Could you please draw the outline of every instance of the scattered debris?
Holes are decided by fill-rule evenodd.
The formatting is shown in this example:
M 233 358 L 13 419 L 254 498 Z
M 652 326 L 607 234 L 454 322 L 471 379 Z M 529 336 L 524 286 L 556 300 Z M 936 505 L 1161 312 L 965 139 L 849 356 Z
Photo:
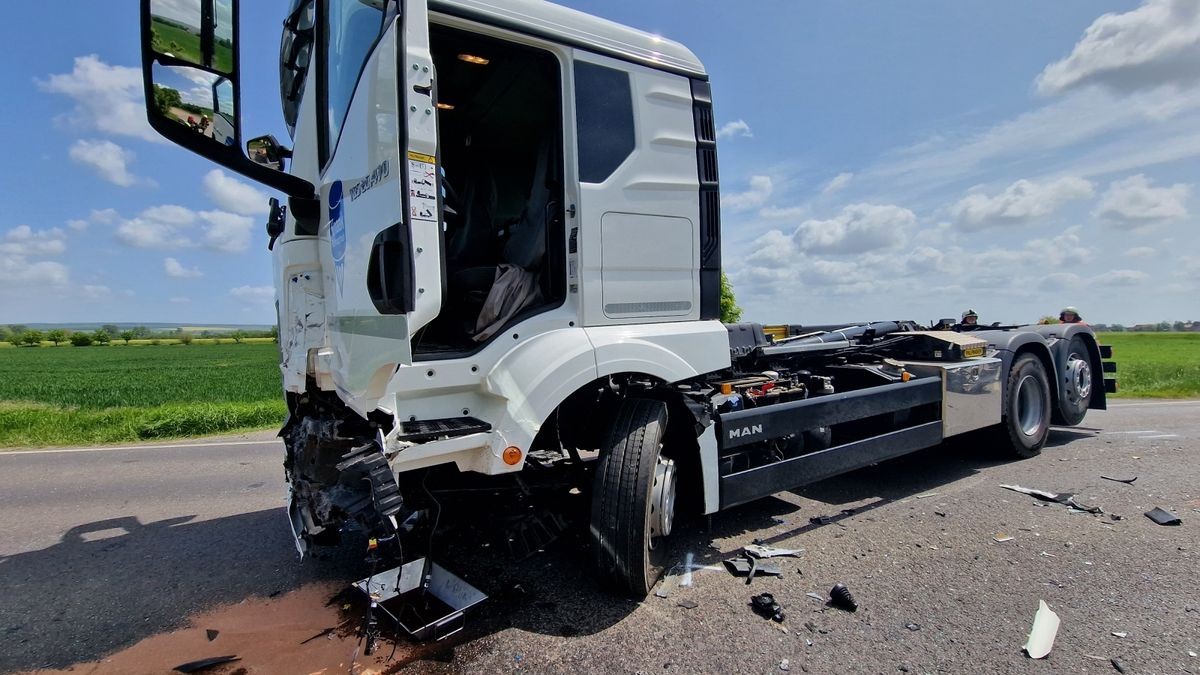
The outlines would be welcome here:
M 1101 478 L 1107 480 L 1131 485 L 1137 480 L 1137 476 L 1127 479 L 1112 477 L 1104 475 L 1100 475 Z
M 932 497 L 940 495 L 934 491 L 929 493 L 922 494 L 915 497 L 917 499 L 923 499 Z
M 698 602 L 688 599 L 678 600 L 677 606 L 686 609 L 694 609 L 698 607 Z
M 819 594 L 814 592 L 806 592 L 806 596 L 816 600 L 820 602 L 825 602 L 825 598 Z
M 778 622 L 783 622 L 785 615 L 782 608 L 771 593 L 763 593 L 752 597 L 750 604 L 754 611 L 765 618 Z
M 1115 514 L 1109 514 L 1112 521 L 1119 521 L 1123 519 L 1123 516 L 1113 513 Z
M 780 670 L 785 672 L 790 671 L 789 659 L 784 658 L 781 661 L 779 666 Z
M 1145 513 L 1146 516 L 1155 522 L 1160 525 L 1180 525 L 1182 521 L 1179 517 L 1174 514 L 1159 507 L 1153 509 Z
M 202 671 L 215 666 L 240 660 L 239 656 L 233 655 L 228 655 L 224 656 L 212 657 L 188 662 L 174 667 L 173 670 L 183 673 L 194 673 Z
M 1000 487 L 1038 498 L 1045 501 L 1063 504 L 1079 511 L 1096 514 L 1100 514 L 1104 511 L 1099 507 L 1086 506 L 1076 501 L 1073 493 L 1053 493 L 1041 490 L 1023 487 L 1016 485 L 1002 485 Z
M 934 511 L 935 515 L 937 515 L 941 517 L 946 517 L 947 513 L 940 511 Z
M 996 542 L 1001 543 L 1013 540 L 1014 538 L 1013 536 L 1005 533 L 998 533 L 992 536 Z
M 667 598 L 671 591 L 679 585 L 680 575 L 678 565 L 671 568 L 669 572 L 663 578 L 655 592 L 656 597 Z
M 853 596 L 846 586 L 841 583 L 836 583 L 830 591 L 830 604 L 852 612 L 857 610 L 858 604 Z
M 1188 653 L 1189 657 L 1190 657 L 1194 658 L 1197 657 L 1197 653 L 1194 651 L 1190 651 L 1189 649 Z
M 1114 657 L 1109 660 L 1115 670 L 1119 673 L 1123 674 L 1127 672 L 1126 668 L 1122 661 Z
M 208 641 L 210 642 L 216 639 L 219 634 L 220 630 L 210 629 L 206 629 L 206 636 Z
M 773 547 L 756 543 L 744 546 L 743 551 L 750 557 L 762 559 L 776 557 L 799 557 L 800 553 L 804 552 L 804 549 L 786 549 Z
M 1112 635 L 1119 638 L 1123 638 L 1127 637 L 1128 633 L 1126 632 L 1119 632 L 1115 631 L 1111 633 Z
M 1030 658 L 1039 659 L 1046 657 L 1050 652 L 1060 624 L 1060 620 L 1057 614 L 1053 612 L 1043 600 L 1039 600 L 1039 608 L 1035 615 L 1031 631 L 1023 648 Z
M 1040 555 L 1044 557 L 1057 557 L 1053 554 L 1051 554 L 1046 551 L 1042 551 Z
M 921 626 L 918 624 L 909 622 L 904 626 L 909 630 L 915 632 L 920 630 Z
M 316 634 L 300 642 L 301 645 L 306 644 L 322 637 L 325 637 L 332 634 L 336 630 L 337 626 L 327 628 Z
M 746 576 L 748 586 L 756 575 L 782 576 L 782 569 L 777 565 L 766 563 L 760 564 L 757 558 L 747 556 L 729 559 L 724 561 L 727 570 L 735 576 Z

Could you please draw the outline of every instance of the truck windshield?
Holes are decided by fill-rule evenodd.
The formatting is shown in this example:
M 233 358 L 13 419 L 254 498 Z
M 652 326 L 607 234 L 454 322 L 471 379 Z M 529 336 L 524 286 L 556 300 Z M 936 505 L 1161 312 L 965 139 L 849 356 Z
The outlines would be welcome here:
M 369 55 L 382 31 L 384 17 L 383 2 L 378 0 L 327 0 L 325 21 L 324 86 L 327 125 L 326 158 L 330 155 L 337 141 L 355 90 L 359 76 Z

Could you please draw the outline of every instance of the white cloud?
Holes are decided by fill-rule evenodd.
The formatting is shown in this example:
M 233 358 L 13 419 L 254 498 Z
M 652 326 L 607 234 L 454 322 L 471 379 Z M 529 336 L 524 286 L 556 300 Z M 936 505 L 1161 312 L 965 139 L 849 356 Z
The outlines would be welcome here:
M 231 289 L 229 293 L 234 297 L 249 303 L 266 303 L 273 302 L 275 298 L 275 289 L 271 286 L 253 286 L 245 285 L 237 287 Z
M 1147 273 L 1135 270 L 1121 269 L 1110 271 L 1090 278 L 1090 283 L 1099 285 L 1110 286 L 1133 286 L 1138 285 L 1145 281 L 1149 276 Z
M 111 290 L 108 286 L 100 285 L 83 285 L 81 290 L 83 297 L 95 300 L 101 300 L 109 298 L 111 295 Z
M 89 222 L 87 220 L 79 219 L 72 219 L 67 221 L 67 227 L 73 231 L 78 232 L 82 232 L 87 230 L 89 226 Z
M 63 253 L 66 247 L 63 230 L 56 228 L 45 230 L 35 231 L 27 225 L 19 225 L 8 230 L 0 241 L 0 254 L 23 257 L 57 255 Z
M 773 182 L 769 176 L 755 175 L 750 178 L 748 191 L 722 194 L 721 198 L 722 206 L 734 210 L 745 210 L 762 206 L 773 192 Z
M 849 172 L 842 172 L 830 180 L 822 189 L 822 195 L 829 195 L 839 191 L 846 187 L 854 177 L 854 174 Z
M 196 220 L 196 213 L 190 209 L 176 205 L 161 205 L 159 206 L 149 207 L 142 212 L 140 217 L 176 226 L 184 226 L 193 224 Z
M 1149 180 L 1141 173 L 1111 183 L 1107 191 L 1103 194 L 1093 215 L 1097 218 L 1115 224 L 1135 228 L 1156 223 L 1183 219 L 1188 216 L 1187 202 L 1191 191 L 1190 186 L 1182 183 L 1160 188 L 1152 187 Z
M 171 297 L 168 301 L 174 304 L 188 304 L 192 301 L 189 297 L 177 296 L 175 297 Z
M 809 220 L 800 224 L 794 235 L 799 249 L 807 251 L 834 253 L 857 253 L 896 246 L 904 242 L 907 230 L 916 224 L 916 216 L 911 210 L 893 205 L 853 204 L 845 207 L 838 216 L 825 220 Z
M 1065 272 L 1059 272 L 1050 274 L 1045 276 L 1039 281 L 1038 286 L 1041 290 L 1050 291 L 1057 291 L 1073 289 L 1078 287 L 1082 280 L 1077 274 Z
M 105 64 L 96 54 L 75 58 L 72 73 L 50 75 L 46 80 L 38 80 L 37 84 L 42 91 L 66 95 L 75 100 L 75 109 L 65 120 L 76 126 L 98 130 L 109 134 L 131 136 L 155 142 L 165 142 L 148 124 L 143 103 L 141 68 Z
M 224 253 L 240 253 L 246 251 L 249 247 L 254 220 L 249 217 L 220 211 L 202 211 L 199 215 L 207 224 L 203 226 L 204 234 L 202 242 L 205 247 Z
M 759 216 L 769 219 L 794 219 L 803 217 L 808 215 L 811 209 L 807 206 L 803 205 L 802 206 L 784 207 L 765 207 L 759 210 Z
M 726 139 L 740 136 L 749 138 L 754 136 L 750 127 L 743 119 L 727 122 L 717 131 L 717 135 L 718 139 Z
M 269 208 L 267 202 L 268 198 L 266 194 L 248 184 L 236 179 L 219 169 L 213 169 L 205 175 L 202 182 L 205 192 L 216 204 L 220 209 L 243 215 L 256 215 L 268 213 Z
M 96 210 L 92 210 L 89 216 L 90 221 L 97 224 L 112 224 L 118 219 L 119 215 L 115 209 L 107 208 L 108 209 Z
M 1018 180 L 1010 185 L 1002 192 L 993 196 L 980 193 L 968 194 L 950 209 L 959 227 L 970 232 L 996 226 L 1022 224 L 1051 214 L 1068 201 L 1090 197 L 1093 193 L 1093 186 L 1089 181 L 1079 178 L 1066 176 L 1039 184 L 1025 179 Z
M 1124 256 L 1136 258 L 1151 258 L 1157 256 L 1157 250 L 1151 247 L 1145 246 L 1136 246 L 1125 251 Z
M 1096 19 L 1088 28 L 1069 56 L 1047 66 L 1037 78 L 1036 87 L 1042 94 L 1057 94 L 1073 88 L 1094 84 L 1122 93 L 1165 85 L 1189 85 L 1200 79 L 1200 6 L 1195 0 L 1146 0 L 1140 7 L 1125 13 L 1107 13 Z
M 179 225 L 143 217 L 139 217 L 123 221 L 116 227 L 115 236 L 119 242 L 135 248 L 158 249 L 175 249 L 188 247 L 193 245 L 192 241 L 182 233 L 182 229 Z
M 164 259 L 164 270 L 167 276 L 172 278 L 183 279 L 198 278 L 203 276 L 203 272 L 195 267 L 190 268 L 186 267 L 173 257 L 168 257 Z
M 69 156 L 75 162 L 91 168 L 103 179 L 118 186 L 129 187 L 138 183 L 141 179 L 131 173 L 128 168 L 135 156 L 133 152 L 107 140 L 86 140 L 82 139 L 75 142 L 70 149 Z
M 69 269 L 61 263 L 49 261 L 30 262 L 22 256 L 4 254 L 0 254 L 0 283 L 3 287 L 0 292 L 15 287 L 40 286 L 65 286 L 69 281 Z

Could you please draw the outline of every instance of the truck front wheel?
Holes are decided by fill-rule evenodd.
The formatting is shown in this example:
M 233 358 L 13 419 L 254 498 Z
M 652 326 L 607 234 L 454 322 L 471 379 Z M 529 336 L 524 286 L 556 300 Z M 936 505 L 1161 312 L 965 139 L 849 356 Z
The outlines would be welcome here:
M 1014 362 L 1008 376 L 1005 405 L 1000 435 L 1005 449 L 1018 458 L 1030 458 L 1039 454 L 1048 437 L 1051 413 L 1051 394 L 1046 371 L 1039 357 L 1027 353 L 1018 357 Z
M 661 401 L 631 398 L 621 402 L 611 428 L 604 441 L 594 475 L 590 532 L 597 571 L 602 581 L 613 588 L 639 598 L 647 596 L 662 572 L 665 555 L 664 540 L 670 533 L 673 522 L 677 479 L 675 462 L 661 453 L 667 426 L 667 407 Z

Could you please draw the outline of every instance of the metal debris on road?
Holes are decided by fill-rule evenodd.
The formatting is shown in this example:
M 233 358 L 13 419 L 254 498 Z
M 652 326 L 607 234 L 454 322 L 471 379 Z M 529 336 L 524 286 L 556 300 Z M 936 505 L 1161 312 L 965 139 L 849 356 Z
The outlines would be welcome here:
M 1039 600 L 1039 608 L 1036 613 L 1030 633 L 1023 648 L 1029 657 L 1036 659 L 1044 658 L 1051 652 L 1060 623 L 1058 615 L 1050 609 L 1044 600 Z
M 781 606 L 775 599 L 771 593 L 762 593 L 751 598 L 750 604 L 753 610 L 761 616 L 777 622 L 783 622 L 785 615 Z
M 1179 517 L 1174 514 L 1159 507 L 1153 509 L 1143 514 L 1159 525 L 1180 525 L 1182 521 Z
M 1116 671 L 1123 674 L 1127 672 L 1126 668 L 1122 661 L 1113 656 L 1110 660 L 1111 664 Z
M 1111 477 L 1105 475 L 1101 475 L 1100 478 L 1107 480 L 1131 485 L 1137 480 L 1137 476 L 1127 479 Z
M 698 607 L 698 602 L 688 599 L 678 600 L 677 606 L 686 609 L 694 609 Z
M 790 549 L 778 548 L 756 543 L 752 543 L 743 547 L 744 552 L 750 557 L 761 559 L 776 557 L 799 557 L 800 553 L 804 552 L 804 549 Z
M 1073 509 L 1084 512 L 1095 514 L 1102 514 L 1104 510 L 1099 507 L 1087 506 L 1075 501 L 1073 493 L 1053 493 L 1041 490 L 1023 487 L 1016 485 L 1005 485 L 1003 484 L 999 487 L 1038 498 L 1045 501 L 1063 504 Z
M 858 604 L 853 596 L 846 586 L 841 583 L 836 583 L 830 591 L 830 604 L 854 613 L 858 609 Z
M 923 499 L 932 497 L 940 495 L 939 493 L 933 492 L 917 495 L 916 495 L 915 499 Z
M 825 598 L 821 595 L 817 593 L 813 592 L 806 592 L 806 596 L 816 600 L 820 602 L 825 602 Z
M 1014 538 L 1013 536 L 1006 533 L 997 533 L 992 537 L 995 542 L 1001 543 L 1013 540 Z
M 173 670 L 183 673 L 197 673 L 215 666 L 240 660 L 239 656 L 233 655 L 213 657 L 188 662 L 174 667 Z
M 790 671 L 789 659 L 784 658 L 786 659 L 782 659 L 779 666 L 780 670 L 785 672 Z
M 782 570 L 778 565 L 767 563 L 760 564 L 757 558 L 747 556 L 732 558 L 724 561 L 725 566 L 731 575 L 738 576 L 746 576 L 748 586 L 755 576 L 782 576 Z
M 915 632 L 920 630 L 921 626 L 918 624 L 909 622 L 904 626 L 909 630 Z

